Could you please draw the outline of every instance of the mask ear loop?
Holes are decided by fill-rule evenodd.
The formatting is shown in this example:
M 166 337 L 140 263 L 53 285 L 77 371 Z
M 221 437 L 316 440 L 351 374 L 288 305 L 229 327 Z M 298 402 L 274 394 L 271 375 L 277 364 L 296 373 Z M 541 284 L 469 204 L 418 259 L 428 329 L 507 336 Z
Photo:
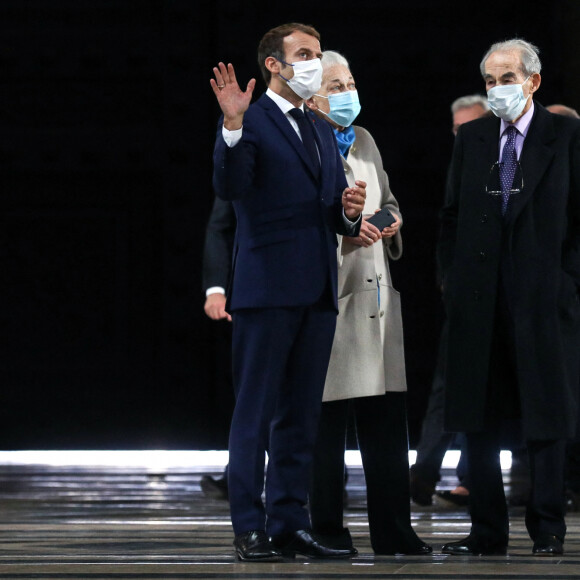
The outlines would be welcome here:
M 522 90 L 523 88 L 523 84 L 525 84 L 531 77 L 534 73 L 531 73 L 522 84 Z M 534 92 L 533 87 L 533 83 L 531 88 L 530 86 L 530 91 L 528 97 Z
M 326 116 L 330 119 L 332 120 L 330 116 L 326 112 L 319 108 L 318 107 L 318 111 Z M 320 95 L 315 93 L 313 96 L 315 96 L 327 99 L 328 101 L 329 97 L 328 96 Z
M 294 64 L 290 63 L 287 63 L 286 61 L 277 58 L 273 56 L 271 57 L 273 58 L 284 64 L 284 65 L 294 67 Z M 288 83 L 291 80 L 286 78 L 280 73 L 277 73 L 278 75 L 279 76 Z

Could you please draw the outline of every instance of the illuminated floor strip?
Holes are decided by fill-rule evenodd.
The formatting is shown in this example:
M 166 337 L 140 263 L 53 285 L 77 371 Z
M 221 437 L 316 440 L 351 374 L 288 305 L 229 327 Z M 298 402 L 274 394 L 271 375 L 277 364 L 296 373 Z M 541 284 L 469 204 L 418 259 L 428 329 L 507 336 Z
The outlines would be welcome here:
M 75 466 L 108 467 L 127 467 L 142 468 L 152 471 L 163 471 L 169 469 L 196 467 L 224 467 L 228 461 L 228 453 L 224 450 L 198 451 L 162 450 L 116 451 L 73 450 L 31 451 L 0 451 L 0 465 L 43 465 L 57 467 Z M 345 454 L 345 460 L 348 467 L 358 467 L 362 465 L 361 456 L 359 450 L 348 450 Z M 448 468 L 455 468 L 459 459 L 460 452 L 456 450 L 449 450 L 446 454 L 441 467 Z M 511 467 L 511 451 L 502 451 L 500 457 L 502 469 L 506 470 Z M 409 461 L 411 465 L 415 463 L 416 451 L 409 450 Z

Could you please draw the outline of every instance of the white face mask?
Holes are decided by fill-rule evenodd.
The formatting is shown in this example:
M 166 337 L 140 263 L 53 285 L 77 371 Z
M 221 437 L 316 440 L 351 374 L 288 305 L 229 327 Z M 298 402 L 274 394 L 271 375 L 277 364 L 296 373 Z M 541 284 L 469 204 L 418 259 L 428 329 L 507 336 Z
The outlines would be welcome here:
M 490 89 L 487 94 L 488 103 L 493 113 L 498 117 L 509 122 L 518 118 L 521 114 L 528 100 L 529 96 L 526 98 L 523 93 L 523 84 L 530 78 L 531 74 L 522 84 L 498 85 Z
M 288 86 L 302 99 L 308 99 L 314 95 L 320 88 L 322 83 L 322 66 L 319 58 L 315 58 L 307 61 L 299 61 L 292 64 L 280 61 L 294 68 L 294 75 L 291 79 L 287 79 L 279 73 L 279 76 L 286 81 Z

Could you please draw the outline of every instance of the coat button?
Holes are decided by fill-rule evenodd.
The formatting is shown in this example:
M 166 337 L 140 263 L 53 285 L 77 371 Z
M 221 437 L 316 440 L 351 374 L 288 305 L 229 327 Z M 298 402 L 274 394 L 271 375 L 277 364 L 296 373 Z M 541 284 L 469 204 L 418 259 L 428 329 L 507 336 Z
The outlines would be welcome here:
M 481 223 L 487 223 L 488 221 L 488 215 L 486 214 L 482 214 L 480 219 Z
M 380 311 L 380 317 L 382 318 L 384 315 L 384 311 Z
M 485 262 L 487 258 L 487 256 L 486 252 L 482 251 L 478 254 L 478 260 L 481 262 Z
M 473 297 L 475 301 L 481 301 L 482 296 L 480 291 L 476 290 L 473 293 Z
M 379 273 L 378 275 L 378 279 L 381 280 L 382 280 L 383 275 L 381 274 L 383 273 Z
M 350 170 L 350 168 L 346 167 L 344 167 L 344 170 L 345 174 L 348 174 Z

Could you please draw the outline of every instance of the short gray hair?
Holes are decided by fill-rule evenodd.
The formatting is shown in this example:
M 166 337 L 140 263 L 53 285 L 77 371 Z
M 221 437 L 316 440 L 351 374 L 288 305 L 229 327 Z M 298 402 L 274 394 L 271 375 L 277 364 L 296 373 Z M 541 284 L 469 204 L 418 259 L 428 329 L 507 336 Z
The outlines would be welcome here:
M 497 52 L 506 52 L 514 50 L 520 53 L 521 71 L 524 75 L 528 76 L 535 73 L 540 73 L 541 69 L 541 63 L 539 57 L 539 48 L 521 38 L 515 38 L 500 42 L 494 43 L 485 54 L 480 64 L 480 72 L 483 77 L 485 74 L 485 63 L 492 53 Z
M 484 111 L 488 111 L 490 109 L 487 98 L 483 96 L 478 94 L 468 95 L 457 98 L 451 105 L 451 111 L 453 115 L 458 111 L 462 109 L 469 108 L 477 105 L 482 107 Z
M 341 65 L 345 67 L 350 70 L 349 64 L 346 58 L 341 54 L 335 51 L 327 50 L 322 53 L 322 57 L 321 62 L 323 69 L 327 68 L 334 65 Z

